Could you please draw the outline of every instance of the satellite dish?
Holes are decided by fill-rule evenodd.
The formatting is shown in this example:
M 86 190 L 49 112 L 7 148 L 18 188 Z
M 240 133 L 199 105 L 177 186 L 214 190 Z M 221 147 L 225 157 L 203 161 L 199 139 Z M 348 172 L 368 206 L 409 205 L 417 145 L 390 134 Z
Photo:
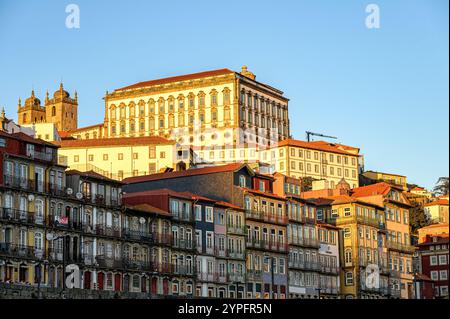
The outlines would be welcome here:
M 73 193 L 73 189 L 71 188 L 67 188 L 66 192 L 67 192 L 68 195 L 72 195 Z
M 142 216 L 139 220 L 140 224 L 145 224 L 145 218 L 143 217 Z
M 54 237 L 55 236 L 51 233 L 47 233 L 46 235 L 46 239 L 49 241 L 52 241 Z
M 29 201 L 33 201 L 35 197 L 33 196 L 35 195 L 32 194 L 28 195 L 28 199 Z
M 76 194 L 76 198 L 80 200 L 83 198 L 83 194 L 79 192 L 77 193 Z

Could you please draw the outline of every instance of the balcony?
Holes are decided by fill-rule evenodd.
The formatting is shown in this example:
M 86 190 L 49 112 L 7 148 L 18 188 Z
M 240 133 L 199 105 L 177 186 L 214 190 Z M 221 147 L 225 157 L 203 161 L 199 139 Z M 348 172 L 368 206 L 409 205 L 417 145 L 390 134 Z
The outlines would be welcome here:
M 122 269 L 123 267 L 123 259 L 119 257 L 115 258 L 116 257 L 109 257 L 105 255 L 97 255 L 95 258 L 97 263 L 99 267 L 104 268 Z
M 232 226 L 228 225 L 227 227 L 227 231 L 229 234 L 240 235 L 246 235 L 246 227 L 244 226 Z
M 244 260 L 245 258 L 245 256 L 243 252 L 241 251 L 242 252 L 234 251 L 229 251 L 228 249 L 227 253 L 227 257 L 233 259 L 239 259 Z
M 246 210 L 246 218 L 249 219 L 269 223 L 282 225 L 286 225 L 288 221 L 288 220 L 287 216 L 282 216 L 274 213 L 270 213 L 261 211 L 250 210 Z
M 151 264 L 149 261 L 135 260 L 128 258 L 124 258 L 122 259 L 123 267 L 126 269 L 130 270 L 149 271 L 152 269 Z
M 219 257 L 220 259 L 220 257 L 224 258 L 228 256 L 228 253 L 226 249 L 221 249 L 218 247 L 214 247 L 214 253 L 215 257 Z
M 290 245 L 300 246 L 303 247 L 320 248 L 320 242 L 318 239 L 306 238 L 302 238 L 294 237 L 288 239 Z
M 328 274 L 336 275 L 340 273 L 340 268 L 335 266 L 327 266 L 321 265 L 320 269 L 321 273 Z
M 218 274 L 216 273 L 210 273 L 202 272 L 198 272 L 196 277 L 198 281 L 209 282 L 214 282 L 218 281 L 215 279 L 218 278 Z
M 172 234 L 168 233 L 169 232 L 165 233 L 156 232 L 152 233 L 153 242 L 156 244 L 163 245 L 172 246 Z
M 152 263 L 152 271 L 162 274 L 172 274 L 173 272 L 173 265 L 167 262 L 159 263 L 160 262 L 156 262 Z
M 245 282 L 245 275 L 241 273 L 229 273 L 228 272 L 227 277 L 228 282 Z
M 26 178 L 9 175 L 5 174 L 4 176 L 3 174 L 3 185 L 6 187 L 14 188 L 15 189 L 33 191 L 37 191 L 37 183 L 33 180 Z M 40 188 L 41 191 L 43 191 L 43 183 L 40 183 L 41 187 Z
M 81 231 L 82 229 L 82 223 L 78 221 L 74 220 L 70 220 L 68 217 L 62 216 L 58 216 L 50 214 L 48 218 L 48 226 L 51 227 L 63 229 L 67 229 Z
M 293 261 L 289 261 L 288 266 L 288 268 L 300 270 L 320 271 L 321 270 L 321 266 L 319 263 L 315 262 L 307 262 Z
M 23 224 L 42 225 L 44 224 L 44 220 L 43 216 L 35 216 L 35 213 L 9 208 L 0 207 L 0 221 L 14 222 Z
M 48 183 L 48 192 L 53 196 L 66 197 L 68 196 L 67 191 L 65 188 L 59 185 L 51 183 Z
M 188 240 L 174 239 L 172 248 L 175 249 L 189 250 L 193 250 L 195 249 L 194 244 L 192 240 Z
M 37 159 L 42 161 L 51 162 L 55 162 L 56 164 L 57 159 L 54 153 L 48 153 L 44 152 L 34 151 L 35 152 L 30 152 L 26 155 L 29 157 L 33 159 Z
M 13 257 L 31 259 L 36 260 L 43 260 L 45 256 L 44 249 L 36 249 L 35 247 L 31 246 L 20 245 L 2 242 L 0 244 L 0 255 L 8 257 Z
M 246 277 L 247 275 L 247 281 L 261 281 L 262 279 L 262 271 L 260 270 L 247 270 Z
M 263 240 L 255 240 L 251 239 L 253 240 L 247 240 L 246 245 L 249 248 L 261 249 L 263 250 L 279 252 L 287 252 L 288 250 L 288 244 Z
M 388 249 L 401 252 L 413 254 L 416 249 L 416 247 L 395 242 L 390 241 L 386 241 L 386 245 Z
M 96 224 L 94 230 L 95 228 L 95 234 L 102 236 L 117 237 L 121 237 L 121 232 L 119 228 L 117 227 L 108 226 L 100 224 Z
M 126 239 L 138 241 L 149 242 L 153 242 L 152 235 L 151 233 L 133 230 L 127 229 L 123 229 L 123 231 L 122 233 L 124 238 Z
M 193 267 L 182 265 L 173 264 L 173 274 L 175 275 L 190 276 L 194 276 L 195 274 Z
M 354 216 L 343 217 L 339 217 L 335 219 L 335 221 L 336 225 L 340 225 L 356 223 L 374 227 L 379 228 L 382 230 L 386 229 L 385 228 L 385 223 L 384 223 L 379 220 L 380 219 L 363 216 L 358 216 L 352 215 Z

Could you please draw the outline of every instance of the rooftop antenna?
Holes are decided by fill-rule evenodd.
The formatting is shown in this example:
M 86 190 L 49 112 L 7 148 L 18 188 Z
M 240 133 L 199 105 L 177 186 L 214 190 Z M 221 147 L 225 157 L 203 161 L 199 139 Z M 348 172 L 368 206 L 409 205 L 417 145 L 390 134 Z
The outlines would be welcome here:
M 310 132 L 312 131 L 306 131 L 306 137 L 308 142 L 312 141 L 311 140 L 311 136 L 318 136 L 327 138 L 336 139 L 337 139 L 337 137 L 325 135 L 320 133 Z

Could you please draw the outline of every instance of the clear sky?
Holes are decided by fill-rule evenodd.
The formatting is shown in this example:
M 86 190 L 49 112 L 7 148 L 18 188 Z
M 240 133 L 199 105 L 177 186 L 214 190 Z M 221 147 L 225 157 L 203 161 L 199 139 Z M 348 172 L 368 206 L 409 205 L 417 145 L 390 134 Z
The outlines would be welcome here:
M 102 123 L 104 115 L 103 98 L 105 91 L 140 81 L 219 68 L 228 68 L 238 71 L 244 63 L 256 75 L 258 80 L 281 89 L 290 100 L 291 130 L 295 138 L 304 139 L 306 129 L 340 137 L 339 142 L 360 147 L 365 157 L 366 169 L 378 170 L 407 175 L 410 181 L 431 188 L 440 176 L 449 175 L 448 0 L 378 0 L 240 1 L 233 0 L 223 1 L 101 1 L 97 0 L 47 1 L 0 0 L 0 106 L 4 106 L 8 116 L 16 119 L 17 102 L 19 97 L 24 101 L 34 87 L 37 96 L 43 101 L 47 88 L 52 95 L 62 79 L 68 92 L 79 91 L 79 126 Z M 72 2 L 80 7 L 80 29 L 68 29 L 65 25 L 67 14 L 64 9 Z M 366 29 L 366 5 L 376 3 L 380 9 L 380 29 Z

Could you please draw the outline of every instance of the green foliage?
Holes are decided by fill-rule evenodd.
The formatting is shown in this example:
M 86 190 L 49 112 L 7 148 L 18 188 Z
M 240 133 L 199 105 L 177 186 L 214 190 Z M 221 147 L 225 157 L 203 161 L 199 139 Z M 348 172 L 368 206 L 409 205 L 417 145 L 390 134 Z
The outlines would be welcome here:
M 449 194 L 449 177 L 440 177 L 437 182 L 433 190 L 433 192 L 436 196 L 447 195 Z
M 430 224 L 430 220 L 423 207 L 417 203 L 413 203 L 413 207 L 410 211 L 410 222 L 411 234 L 415 234 L 417 233 L 417 229 L 424 227 Z

